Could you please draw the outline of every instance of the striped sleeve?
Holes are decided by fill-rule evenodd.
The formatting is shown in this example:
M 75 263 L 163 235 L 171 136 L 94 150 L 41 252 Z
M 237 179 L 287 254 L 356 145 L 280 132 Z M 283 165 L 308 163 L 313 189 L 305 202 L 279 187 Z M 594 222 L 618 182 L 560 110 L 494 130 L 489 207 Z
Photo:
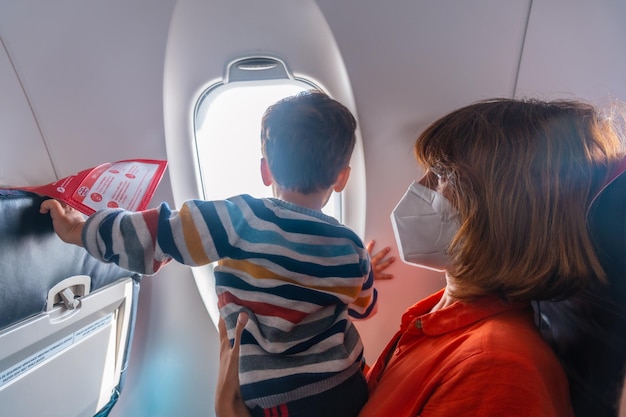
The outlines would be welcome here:
M 146 275 L 152 275 L 172 259 L 187 265 L 194 266 L 207 264 L 218 258 L 217 250 L 208 227 L 215 228 L 218 237 L 223 229 L 214 205 L 208 202 L 192 200 L 184 203 L 179 211 L 171 210 L 167 203 L 163 203 L 157 208 L 139 212 L 131 212 L 118 209 L 101 210 L 89 217 L 83 230 L 83 243 L 86 249 L 91 255 L 104 262 L 113 262 L 126 269 Z
M 374 280 L 373 271 L 370 270 L 368 277 L 364 283 L 357 299 L 349 305 L 348 311 L 350 316 L 355 319 L 363 319 L 371 317 L 377 312 L 377 292 L 374 286 Z

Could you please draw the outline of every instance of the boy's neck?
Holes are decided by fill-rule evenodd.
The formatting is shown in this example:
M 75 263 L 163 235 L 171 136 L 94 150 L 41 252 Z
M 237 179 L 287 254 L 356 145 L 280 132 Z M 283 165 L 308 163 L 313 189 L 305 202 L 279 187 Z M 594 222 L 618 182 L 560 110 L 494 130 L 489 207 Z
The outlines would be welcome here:
M 274 187 L 274 196 L 277 198 L 299 206 L 308 208 L 317 211 L 321 211 L 326 204 L 332 192 L 332 188 L 327 190 L 320 191 L 315 193 L 305 194 L 292 190 L 288 190 L 278 187 Z

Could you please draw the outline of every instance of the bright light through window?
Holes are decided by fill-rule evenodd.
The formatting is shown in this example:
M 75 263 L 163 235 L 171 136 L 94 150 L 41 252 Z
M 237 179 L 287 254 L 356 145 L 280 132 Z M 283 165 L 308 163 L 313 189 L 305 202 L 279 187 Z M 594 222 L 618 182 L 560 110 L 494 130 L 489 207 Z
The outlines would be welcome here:
M 239 82 L 222 85 L 207 93 L 197 108 L 196 121 L 196 141 L 205 200 L 223 199 L 239 194 L 248 194 L 259 198 L 272 196 L 271 188 L 264 185 L 261 178 L 260 169 L 261 149 L 260 138 L 261 118 L 268 106 L 283 98 L 311 88 L 308 84 L 292 80 L 268 80 Z M 340 220 L 340 207 L 338 195 L 334 193 L 323 211 Z

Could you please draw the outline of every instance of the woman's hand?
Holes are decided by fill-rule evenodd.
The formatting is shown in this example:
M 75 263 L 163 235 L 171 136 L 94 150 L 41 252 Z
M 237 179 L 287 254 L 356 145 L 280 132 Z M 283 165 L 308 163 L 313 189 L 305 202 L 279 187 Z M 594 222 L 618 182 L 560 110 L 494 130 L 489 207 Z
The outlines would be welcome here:
M 215 412 L 217 417 L 252 417 L 244 403 L 241 394 L 239 376 L 239 356 L 241 336 L 248 319 L 247 313 L 243 312 L 239 314 L 235 330 L 234 344 L 231 348 L 227 334 L 226 325 L 221 317 L 218 326 L 220 338 L 220 359 L 215 400 Z
M 386 247 L 381 250 L 375 254 L 372 253 L 375 243 L 374 239 L 367 243 L 366 248 L 370 255 L 372 268 L 374 275 L 374 280 L 385 280 L 392 279 L 394 275 L 387 273 L 382 272 L 389 267 L 395 261 L 395 257 L 391 256 L 386 258 L 390 251 L 390 247 Z

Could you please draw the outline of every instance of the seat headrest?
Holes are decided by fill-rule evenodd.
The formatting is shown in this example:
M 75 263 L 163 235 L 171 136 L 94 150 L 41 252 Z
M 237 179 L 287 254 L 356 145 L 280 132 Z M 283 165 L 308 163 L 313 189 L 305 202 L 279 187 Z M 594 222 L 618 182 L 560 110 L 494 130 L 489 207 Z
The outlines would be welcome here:
M 572 401 L 576 417 L 617 417 L 626 372 L 626 174 L 623 163 L 610 181 L 594 199 L 588 211 L 588 227 L 596 251 L 608 278 L 607 285 L 596 281 L 582 293 L 560 302 L 541 302 L 533 304 L 537 315 L 537 322 L 544 337 L 552 346 L 563 365 L 569 380 Z

